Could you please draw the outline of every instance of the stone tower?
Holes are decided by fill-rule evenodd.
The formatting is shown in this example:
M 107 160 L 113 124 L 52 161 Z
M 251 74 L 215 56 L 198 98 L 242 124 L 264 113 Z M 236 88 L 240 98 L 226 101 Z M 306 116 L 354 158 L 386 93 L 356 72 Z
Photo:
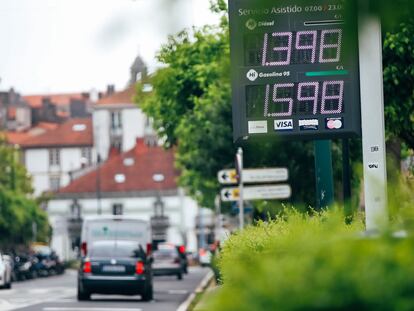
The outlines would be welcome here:
M 144 79 L 147 75 L 147 67 L 142 58 L 138 55 L 135 59 L 133 63 L 130 68 L 130 78 L 129 85 L 133 85 L 134 84 L 138 81 Z

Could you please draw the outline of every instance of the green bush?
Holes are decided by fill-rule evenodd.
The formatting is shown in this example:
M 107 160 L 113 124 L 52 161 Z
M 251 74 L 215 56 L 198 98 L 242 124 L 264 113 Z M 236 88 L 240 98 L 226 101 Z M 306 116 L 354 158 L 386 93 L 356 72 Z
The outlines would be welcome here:
M 209 310 L 218 311 L 296 310 L 414 310 L 414 238 L 397 239 L 385 234 L 374 239 L 361 236 L 364 226 L 357 216 L 352 225 L 346 225 L 343 220 L 343 213 L 338 211 L 329 211 L 309 216 L 296 212 L 291 212 L 269 223 L 261 223 L 232 236 L 225 244 L 221 253 L 220 266 L 224 283 L 214 296 L 210 297 Z

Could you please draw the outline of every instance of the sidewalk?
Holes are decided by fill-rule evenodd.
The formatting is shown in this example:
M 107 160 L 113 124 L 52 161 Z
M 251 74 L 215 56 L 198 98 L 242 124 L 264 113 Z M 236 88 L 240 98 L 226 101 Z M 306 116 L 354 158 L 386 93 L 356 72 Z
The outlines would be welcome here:
M 195 305 L 192 309 L 190 305 L 189 311 L 208 311 L 207 307 L 206 306 L 208 300 L 210 296 L 214 295 L 220 288 L 216 283 L 213 277 L 206 289 L 202 292 L 198 293 L 198 296 L 194 301 L 196 305 Z

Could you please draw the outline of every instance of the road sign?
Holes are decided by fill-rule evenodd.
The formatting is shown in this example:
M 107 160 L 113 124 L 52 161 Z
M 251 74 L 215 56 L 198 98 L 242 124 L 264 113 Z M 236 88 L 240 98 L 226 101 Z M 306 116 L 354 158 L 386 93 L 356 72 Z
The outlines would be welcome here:
M 220 184 L 236 184 L 238 181 L 237 177 L 237 173 L 235 169 L 226 169 L 224 170 L 220 170 L 217 175 L 218 176 L 218 180 Z
M 255 200 L 278 199 L 288 199 L 291 195 L 291 186 L 284 184 L 280 185 L 276 185 L 254 186 L 248 186 L 243 188 L 244 194 L 244 200 Z M 230 187 L 221 189 L 221 197 L 222 201 L 228 202 L 233 201 L 238 201 L 240 192 L 238 187 Z
M 288 180 L 288 169 L 286 168 L 265 168 L 261 169 L 247 169 L 243 170 L 243 183 L 247 183 L 273 182 L 286 181 Z
M 357 31 L 357 14 L 349 15 L 343 0 L 317 0 L 312 3 L 296 0 L 280 0 L 276 1 L 262 0 L 231 0 L 229 5 L 230 39 L 231 54 L 233 125 L 234 140 L 238 142 L 245 139 L 269 135 L 293 139 L 326 139 L 344 137 L 359 136 L 361 132 L 359 69 Z
M 262 169 L 243 169 L 243 183 L 254 183 L 269 182 L 273 182 L 288 181 L 288 168 L 264 168 Z M 238 182 L 237 177 L 237 173 L 235 169 L 229 169 L 225 170 L 218 171 L 218 181 L 222 184 L 235 184 Z

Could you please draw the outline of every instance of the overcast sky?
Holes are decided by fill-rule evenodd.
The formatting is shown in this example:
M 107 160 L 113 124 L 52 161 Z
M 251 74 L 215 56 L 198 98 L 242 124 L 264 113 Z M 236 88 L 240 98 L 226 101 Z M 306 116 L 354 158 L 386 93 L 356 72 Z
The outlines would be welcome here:
M 209 11 L 209 0 L 0 0 L 0 79 L 0 91 L 14 87 L 17 91 L 26 95 L 32 94 L 88 91 L 94 88 L 100 90 L 105 89 L 107 84 L 115 84 L 117 89 L 124 88 L 129 78 L 129 67 L 139 52 L 152 70 L 157 66 L 153 56 L 170 33 L 175 33 L 184 28 L 192 25 L 215 24 L 218 18 Z

